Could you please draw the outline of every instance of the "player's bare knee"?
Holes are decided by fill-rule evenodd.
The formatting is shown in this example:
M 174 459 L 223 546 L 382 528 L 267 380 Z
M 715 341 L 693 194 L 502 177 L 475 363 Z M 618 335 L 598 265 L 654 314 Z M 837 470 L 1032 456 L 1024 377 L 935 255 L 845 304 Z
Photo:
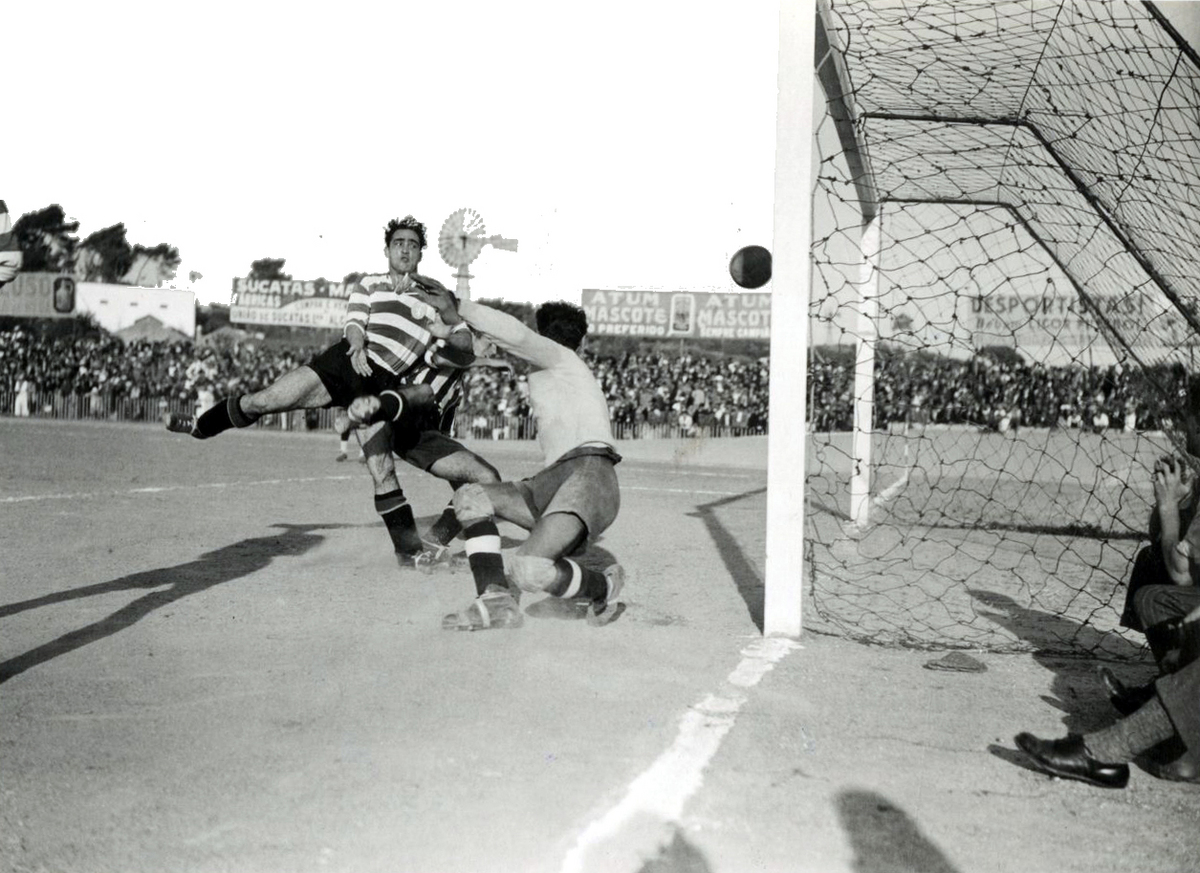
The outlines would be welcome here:
M 522 590 L 528 592 L 538 592 L 545 591 L 557 578 L 553 559 L 538 556 L 517 554 L 511 556 L 507 562 L 507 569 L 510 579 Z
M 452 504 L 459 522 L 465 525 L 472 521 L 493 517 L 495 510 L 487 490 L 479 483 L 470 483 L 460 488 L 454 493 Z
M 478 463 L 474 471 L 474 482 L 482 484 L 491 484 L 498 483 L 502 481 L 499 471 L 488 462 L 478 459 Z

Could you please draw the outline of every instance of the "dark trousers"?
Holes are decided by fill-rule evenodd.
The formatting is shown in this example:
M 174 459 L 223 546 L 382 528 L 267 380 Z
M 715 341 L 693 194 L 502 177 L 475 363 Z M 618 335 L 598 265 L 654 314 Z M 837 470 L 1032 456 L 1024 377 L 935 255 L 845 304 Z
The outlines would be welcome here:
M 1200 660 L 1195 660 L 1173 673 L 1159 677 L 1155 682 L 1156 691 L 1176 731 L 1187 748 L 1184 758 L 1200 768 Z

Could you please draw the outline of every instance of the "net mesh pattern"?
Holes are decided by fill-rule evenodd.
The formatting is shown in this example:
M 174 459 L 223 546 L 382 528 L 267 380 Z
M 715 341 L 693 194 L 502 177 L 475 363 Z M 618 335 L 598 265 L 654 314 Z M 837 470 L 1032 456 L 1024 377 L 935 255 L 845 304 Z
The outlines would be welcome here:
M 1200 286 L 1200 61 L 1150 3 L 906 2 L 854 0 L 823 5 L 818 30 L 841 66 L 836 89 L 822 79 L 831 107 L 819 124 L 812 313 L 819 337 L 810 358 L 809 559 L 812 603 L 806 625 L 878 643 L 1135 657 L 1143 638 L 1120 627 L 1126 580 L 1146 537 L 1153 504 L 1150 469 L 1161 455 L 1183 451 L 1187 377 L 1195 368 Z M 849 517 L 849 483 L 857 462 L 852 444 L 856 393 L 854 349 L 862 343 L 874 354 L 870 522 L 856 525 Z M 863 219 L 875 215 L 880 234 L 874 272 L 863 272 Z M 833 130 L 840 115 L 853 127 L 853 150 L 845 129 Z

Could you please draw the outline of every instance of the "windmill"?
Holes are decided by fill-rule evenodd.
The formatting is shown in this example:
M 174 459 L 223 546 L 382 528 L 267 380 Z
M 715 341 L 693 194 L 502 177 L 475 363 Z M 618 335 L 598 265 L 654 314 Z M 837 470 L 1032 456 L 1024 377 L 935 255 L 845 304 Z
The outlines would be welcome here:
M 518 241 L 495 235 L 487 237 L 483 219 L 476 210 L 464 208 L 455 211 L 443 222 L 438 238 L 439 253 L 446 264 L 458 271 L 454 275 L 457 280 L 456 293 L 460 299 L 470 299 L 469 280 L 474 277 L 468 272 L 468 265 L 477 258 L 486 244 L 507 251 L 517 251 Z

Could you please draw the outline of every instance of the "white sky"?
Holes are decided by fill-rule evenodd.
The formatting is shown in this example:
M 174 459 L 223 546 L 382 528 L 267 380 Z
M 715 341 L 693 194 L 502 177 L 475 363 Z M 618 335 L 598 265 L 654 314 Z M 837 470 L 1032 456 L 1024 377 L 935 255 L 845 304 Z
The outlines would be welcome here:
M 193 287 L 202 302 L 229 302 L 230 283 L 260 257 L 286 258 L 286 270 L 299 279 L 337 279 L 354 270 L 382 269 L 382 227 L 390 217 L 413 213 L 435 233 L 452 210 L 469 206 L 481 212 L 489 232 L 520 240 L 518 254 L 486 249 L 473 266 L 473 295 L 521 300 L 577 299 L 581 288 L 618 286 L 734 290 L 726 268 L 733 251 L 751 242 L 771 246 L 779 6 L 772 0 L 628 0 L 583 4 L 542 0 L 305 4 L 243 0 L 183 5 L 121 0 L 66 3 L 20 3 L 5 11 L 6 124 L 0 140 L 0 193 L 13 217 L 57 202 L 80 223 L 80 237 L 122 220 L 133 243 L 177 245 L 183 258 L 179 280 L 195 269 L 206 277 Z M 1158 3 L 1192 45 L 1200 47 L 1200 2 L 1193 0 Z M 421 270 L 450 283 L 450 273 L 431 242 Z
M 0 195 L 14 218 L 57 202 L 80 223 L 80 237 L 122 220 L 132 243 L 177 245 L 183 258 L 179 279 L 196 269 L 206 278 L 193 286 L 201 302 L 228 302 L 231 278 L 245 275 L 254 259 L 277 256 L 296 279 L 341 279 L 348 271 L 384 269 L 382 228 L 389 218 L 412 213 L 428 225 L 432 237 L 421 270 L 452 284 L 436 248 L 436 231 L 453 210 L 469 206 L 481 212 L 489 232 L 520 240 L 518 254 L 486 249 L 473 266 L 472 295 L 520 300 L 577 299 L 583 287 L 732 288 L 726 267 L 734 250 L 751 242 L 771 246 L 778 27 L 776 2 L 620 0 L 588 5 L 557 2 L 423 2 L 302 4 L 248 0 L 181 5 L 118 0 L 106 4 L 71 2 L 11 4 L 5 15 L 6 130 L 0 141 Z

